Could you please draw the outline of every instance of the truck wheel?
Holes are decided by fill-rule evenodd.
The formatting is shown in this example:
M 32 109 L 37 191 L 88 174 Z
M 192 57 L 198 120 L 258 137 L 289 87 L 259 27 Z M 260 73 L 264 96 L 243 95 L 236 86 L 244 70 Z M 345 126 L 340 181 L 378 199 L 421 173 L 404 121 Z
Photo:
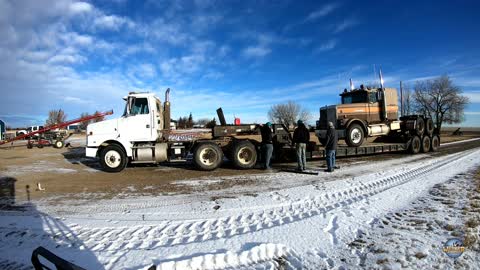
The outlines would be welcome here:
M 434 124 L 432 119 L 430 118 L 426 118 L 425 121 L 425 133 L 430 136 L 433 134 L 434 128 Z
M 127 162 L 127 158 L 125 153 L 121 147 L 115 144 L 111 144 L 102 149 L 100 156 L 100 162 L 102 167 L 104 171 L 109 172 L 119 172 L 123 170 L 126 166 Z
M 223 159 L 223 153 L 219 146 L 213 143 L 200 143 L 195 149 L 193 154 L 194 156 L 193 160 L 195 165 L 198 169 L 208 171 L 213 170 L 220 166 Z
M 249 169 L 254 167 L 256 163 L 257 159 L 257 153 L 255 147 L 250 141 L 243 140 L 241 141 L 237 141 L 234 146 L 233 153 L 232 152 L 233 157 L 232 160 L 236 168 L 245 169 Z
M 424 118 L 418 117 L 417 116 L 415 128 L 413 133 L 421 137 L 423 136 L 425 129 L 425 123 L 423 119 Z
M 359 124 L 351 124 L 347 130 L 346 139 L 345 139 L 348 146 L 354 147 L 358 147 L 361 146 L 364 140 L 364 132 L 362 128 Z
M 54 147 L 58 149 L 65 147 L 64 146 L 64 142 L 61 140 L 57 140 L 56 142 L 55 140 Z
M 429 136 L 427 135 L 423 137 L 421 147 L 421 152 L 424 153 L 429 152 L 431 147 L 431 140 Z
M 434 135 L 431 140 L 431 146 L 430 151 L 434 152 L 437 151 L 440 145 L 440 139 L 438 135 Z
M 411 141 L 410 148 L 410 152 L 411 154 L 415 154 L 419 153 L 419 152 L 421 148 L 421 141 L 419 136 L 413 136 L 412 140 Z

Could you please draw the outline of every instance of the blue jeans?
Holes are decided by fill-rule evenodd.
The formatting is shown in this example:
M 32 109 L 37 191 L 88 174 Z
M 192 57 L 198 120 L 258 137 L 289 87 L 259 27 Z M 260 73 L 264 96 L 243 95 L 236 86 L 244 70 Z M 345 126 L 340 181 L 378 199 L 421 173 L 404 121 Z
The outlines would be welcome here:
M 263 147 L 264 159 L 265 157 L 264 164 L 264 169 L 270 169 L 271 158 L 273 153 L 273 144 L 264 144 Z
M 297 163 L 297 169 L 301 170 L 305 170 L 306 164 L 306 143 L 297 143 L 296 145 Z
M 335 164 L 335 160 L 336 150 L 327 150 L 326 154 L 326 158 L 327 166 L 328 170 L 334 170 Z

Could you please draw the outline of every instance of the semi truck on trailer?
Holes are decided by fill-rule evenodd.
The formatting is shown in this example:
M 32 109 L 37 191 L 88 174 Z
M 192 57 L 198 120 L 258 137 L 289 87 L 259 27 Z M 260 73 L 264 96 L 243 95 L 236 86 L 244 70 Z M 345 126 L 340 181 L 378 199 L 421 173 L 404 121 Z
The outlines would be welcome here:
M 381 82 L 381 87 L 372 89 L 363 87 L 359 89 L 344 90 L 341 94 L 341 104 L 322 107 L 320 109 L 320 119 L 317 121 L 316 134 L 322 144 L 325 142 L 328 122 L 334 123 L 338 134 L 339 139 L 344 139 L 348 146 L 353 147 L 360 147 L 364 142 L 366 137 L 381 137 L 382 142 L 394 142 L 406 143 L 412 153 L 433 151 L 437 149 L 440 143 L 440 138 L 438 132 L 434 129 L 434 125 L 432 119 L 421 115 L 409 115 L 398 117 L 398 97 L 396 88 L 385 88 Z

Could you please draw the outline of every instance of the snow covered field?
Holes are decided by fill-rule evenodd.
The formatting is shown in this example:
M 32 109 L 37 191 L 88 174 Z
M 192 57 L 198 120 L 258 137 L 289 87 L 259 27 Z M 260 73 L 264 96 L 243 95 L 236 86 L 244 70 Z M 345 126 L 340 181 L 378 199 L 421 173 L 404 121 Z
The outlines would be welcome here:
M 63 258 L 87 269 L 145 269 L 156 264 L 158 269 L 355 269 L 359 268 L 422 269 L 436 267 L 442 269 L 462 268 L 479 269 L 478 226 L 464 226 L 466 221 L 479 219 L 478 209 L 468 210 L 467 205 L 473 200 L 480 202 L 478 194 L 469 193 L 473 188 L 473 175 L 480 165 L 478 148 L 441 157 L 421 159 L 410 157 L 388 161 L 356 164 L 327 175 L 312 176 L 289 173 L 276 173 L 241 177 L 255 177 L 257 181 L 262 178 L 271 185 L 282 182 L 286 187 L 274 191 L 263 189 L 251 194 L 235 196 L 235 189 L 215 193 L 117 199 L 91 203 L 79 200 L 65 205 L 38 204 L 19 206 L 23 211 L 2 211 L 0 222 L 0 269 L 28 269 L 32 250 L 41 245 Z M 463 239 L 468 236 L 477 238 L 459 259 L 453 260 L 443 253 L 442 246 L 447 239 L 456 236 Z M 212 179 L 205 181 L 178 181 L 178 185 L 210 185 L 226 179 Z M 296 181 L 302 181 L 303 185 L 287 185 Z M 234 182 L 238 176 L 229 179 Z

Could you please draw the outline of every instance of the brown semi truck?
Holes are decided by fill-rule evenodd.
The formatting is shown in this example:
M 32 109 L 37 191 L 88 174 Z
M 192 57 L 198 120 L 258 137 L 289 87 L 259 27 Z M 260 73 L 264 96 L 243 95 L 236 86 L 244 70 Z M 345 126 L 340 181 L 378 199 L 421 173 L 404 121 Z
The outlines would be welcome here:
M 320 108 L 320 118 L 317 122 L 316 130 L 316 134 L 322 144 L 325 142 L 329 121 L 335 124 L 339 139 L 344 139 L 348 146 L 353 147 L 357 147 L 361 146 L 367 137 L 382 137 L 384 142 L 400 142 L 407 143 L 413 153 L 431 151 L 439 145 L 439 135 L 435 133 L 433 122 L 430 118 L 420 115 L 411 115 L 399 117 L 398 112 L 398 96 L 396 88 L 366 88 L 362 85 L 359 89 L 345 90 L 340 94 L 341 100 L 341 104 L 327 106 Z

